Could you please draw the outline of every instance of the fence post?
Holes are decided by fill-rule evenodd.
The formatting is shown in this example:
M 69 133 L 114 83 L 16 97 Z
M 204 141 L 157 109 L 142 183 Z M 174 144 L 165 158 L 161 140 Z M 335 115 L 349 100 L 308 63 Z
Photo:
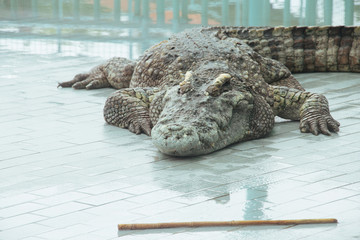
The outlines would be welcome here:
M 242 25 L 245 26 L 249 26 L 249 0 L 242 0 Z
M 240 26 L 241 24 L 241 3 L 240 1 L 236 1 L 235 4 L 235 26 Z
M 94 0 L 94 20 L 98 21 L 99 19 L 100 21 L 100 0 Z
M 56 29 L 57 37 L 57 41 L 58 53 L 61 53 L 62 51 L 62 30 L 60 26 L 58 25 Z M 60 3 L 61 0 L 59 0 Z
M 141 48 L 142 46 L 142 51 L 144 51 L 148 48 L 149 42 L 149 24 L 148 20 L 149 8 L 149 4 L 148 0 L 142 0 L 142 7 L 141 12 L 142 10 L 141 23 L 141 36 L 143 40 L 142 43 Z M 135 11 L 136 9 L 136 4 L 138 4 L 141 2 L 135 0 Z M 136 15 L 136 10 L 135 13 Z M 139 12 L 140 14 L 140 11 Z
M 306 0 L 305 19 L 305 24 L 311 26 L 315 25 L 316 23 L 316 12 L 317 0 Z
M 333 4 L 333 0 L 327 0 L 325 1 L 324 2 L 324 24 L 327 25 L 331 25 L 332 23 L 332 18 Z
M 304 14 L 304 3 L 303 1 L 305 0 L 300 0 L 300 18 L 299 23 L 300 25 L 304 25 L 304 17 L 305 19 Z
M 208 0 L 202 0 L 201 3 L 201 23 L 203 26 L 207 26 L 208 24 Z
M 63 0 L 58 0 L 58 18 L 59 20 L 63 20 Z
M 32 17 L 37 18 L 38 16 L 38 2 L 37 0 L 33 0 L 31 1 L 32 13 Z
M 78 21 L 80 20 L 80 4 L 79 0 L 73 0 L 73 12 L 74 18 L 77 22 Z
M 148 21 L 148 20 L 150 16 L 150 11 L 149 0 L 141 0 L 143 1 L 142 16 L 143 20 Z M 140 5 L 139 8 L 140 10 Z
M 140 18 L 142 14 L 144 16 L 145 7 L 146 3 L 146 0 L 134 0 L 134 14 L 133 14 L 136 19 Z M 143 5 L 143 7 L 141 10 L 141 5 Z M 142 10 L 144 11 L 141 11 Z
M 222 25 L 226 25 L 225 26 L 229 25 L 229 1 L 227 0 L 222 0 Z
M 59 0 L 52 0 L 51 7 L 52 5 L 52 13 L 53 19 L 58 19 L 58 3 L 57 1 Z
M 264 16 L 264 5 L 262 0 L 249 0 L 249 25 L 252 26 L 259 26 L 262 24 Z
M 12 17 L 13 19 L 17 18 L 18 14 L 18 4 L 17 0 L 10 0 L 11 18 Z
M 188 0 L 182 0 L 181 3 L 181 19 L 183 23 L 187 23 L 189 19 L 188 18 Z
M 121 7 L 120 0 L 114 0 L 114 21 L 116 22 L 120 22 Z
M 290 0 L 285 0 L 283 12 L 283 25 L 286 26 L 290 26 Z
M 165 11 L 164 0 L 157 0 L 156 3 L 156 10 L 157 20 L 157 24 L 164 24 L 165 22 Z
M 345 0 L 345 25 L 353 25 L 354 23 L 354 0 Z
M 263 8 L 262 13 L 263 17 L 260 19 L 262 20 L 260 24 L 263 26 L 265 26 L 269 24 L 270 20 L 270 10 L 271 6 L 269 0 L 263 0 L 262 3 L 262 10 Z
M 180 11 L 179 6 L 179 0 L 172 0 L 173 4 L 173 20 L 172 18 L 173 30 L 174 32 L 178 32 L 179 28 L 179 20 L 180 18 L 179 9 Z
M 132 6 L 133 1 L 132 0 L 128 0 L 128 12 L 129 20 L 131 21 L 133 19 Z

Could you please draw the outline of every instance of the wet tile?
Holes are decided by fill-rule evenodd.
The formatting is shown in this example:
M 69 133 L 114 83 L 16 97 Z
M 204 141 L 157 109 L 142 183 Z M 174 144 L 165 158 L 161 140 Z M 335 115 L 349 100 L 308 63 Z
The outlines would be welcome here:
M 343 199 L 341 200 L 340 200 L 324 204 L 316 206 L 310 209 L 313 210 L 311 211 L 322 213 L 338 215 L 339 214 L 341 215 L 342 212 L 345 212 L 353 209 L 357 209 L 359 207 L 358 203 L 352 201 L 347 199 Z
M 110 182 L 108 182 L 101 184 L 92 184 L 92 185 L 87 187 L 81 188 L 77 191 L 88 194 L 96 195 L 108 192 L 125 188 L 129 186 L 129 184 L 118 182 L 108 181 Z
M 55 239 L 60 238 L 75 239 L 160 239 L 304 239 L 341 239 L 358 237 L 359 205 L 359 151 L 358 140 L 360 136 L 358 93 L 360 89 L 357 75 L 342 73 L 315 73 L 298 75 L 310 91 L 323 92 L 328 97 L 333 115 L 342 123 L 341 132 L 330 137 L 300 134 L 297 123 L 277 119 L 274 129 L 267 138 L 235 144 L 217 153 L 195 158 L 174 158 L 163 155 L 156 150 L 147 136 L 134 134 L 105 124 L 102 115 L 104 100 L 115 90 L 103 89 L 88 91 L 56 88 L 57 81 L 71 78 L 75 73 L 89 69 L 103 59 L 97 58 L 79 57 L 66 57 L 59 55 L 34 55 L 5 50 L 0 46 L 0 54 L 7 57 L 6 69 L 0 66 L 2 103 L 0 107 L 0 181 L 0 225 L 4 227 L 0 233 L 0 239 Z M 340 220 L 338 226 L 247 227 L 235 228 L 173 229 L 165 231 L 140 231 L 118 233 L 116 223 L 126 222 L 149 221 L 155 222 L 168 221 L 209 220 L 318 218 L 322 217 L 336 217 Z
M 186 205 L 181 203 L 169 201 L 161 201 L 163 202 L 159 202 L 148 205 L 138 208 L 133 209 L 132 212 L 139 214 L 144 214 L 142 215 L 149 216 L 156 215 L 156 214 L 184 207 Z
M 292 189 L 284 191 L 273 193 L 272 194 L 271 190 L 266 194 L 268 195 L 262 198 L 270 202 L 280 204 L 284 203 L 291 202 L 298 199 L 302 199 L 308 196 L 310 196 L 312 195 L 307 192 L 303 191 L 302 190 L 298 188 L 299 189 Z
M 324 201 L 329 202 L 335 201 L 338 200 L 343 199 L 357 195 L 358 195 L 358 192 L 355 192 L 355 191 L 338 188 L 330 190 L 317 194 L 312 195 L 307 197 L 308 199 L 320 202 Z
M 272 211 L 281 214 L 289 214 L 298 212 L 309 209 L 312 207 L 319 205 L 319 203 L 315 201 L 304 199 L 295 199 L 297 200 L 293 200 L 293 201 L 275 205 L 269 208 L 272 210 Z
M 360 204 L 360 194 L 358 195 L 356 195 L 349 198 L 346 198 L 352 201 L 359 202 Z
M 0 199 L 0 209 L 2 209 L 10 206 L 19 205 L 19 204 L 35 200 L 35 199 L 40 198 L 37 196 L 32 194 L 24 193 L 20 193 L 22 194 L 18 194 L 11 196 L 4 197 Z
M 25 213 L 33 212 L 39 209 L 41 209 L 45 208 L 45 206 L 40 204 L 30 202 L 26 202 L 24 203 L 18 204 L 13 206 L 2 208 L 0 210 L 0 215 L 3 217 L 10 217 L 19 215 Z
M 39 236 L 44 238 L 45 239 L 66 239 L 74 237 L 79 235 L 82 234 L 91 232 L 92 230 L 91 226 L 89 226 L 82 224 L 77 224 L 64 228 L 58 229 L 41 234 Z
M 70 202 L 76 200 L 82 199 L 87 197 L 91 197 L 92 196 L 87 194 L 76 192 L 65 192 L 67 193 L 57 194 L 51 196 L 40 198 L 34 201 L 34 202 L 49 206 L 59 205 L 63 203 Z
M 321 171 L 318 171 L 306 174 L 293 178 L 295 180 L 300 180 L 306 182 L 316 182 L 328 179 L 332 179 L 339 176 L 344 175 L 344 173 L 331 171 L 323 170 L 319 170 Z
M 87 223 L 99 216 L 86 212 L 82 211 L 78 211 L 76 212 L 71 212 L 67 214 L 61 215 L 62 216 L 49 217 L 41 221 L 39 221 L 39 224 L 50 227 L 51 230 L 60 229 L 61 229 L 74 225 L 81 223 Z
M 180 195 L 182 194 L 175 191 L 171 191 L 166 189 L 162 189 L 160 190 L 149 193 L 144 194 L 136 196 L 134 196 L 128 199 L 129 201 L 134 202 L 139 204 L 144 205 L 152 204 L 157 202 L 171 199 Z
M 139 207 L 143 206 L 126 200 L 122 200 L 120 201 L 114 202 L 98 206 L 94 206 L 85 210 L 84 211 L 84 212 L 89 213 L 100 216 L 115 216 L 126 219 L 131 220 L 135 218 L 138 218 L 145 215 L 134 213 L 129 210 Z
M 177 197 L 171 198 L 171 200 L 176 202 L 183 203 L 187 205 L 190 205 L 206 201 L 211 199 L 217 201 L 221 201 L 221 198 L 224 197 L 224 194 L 222 193 L 210 190 L 199 190 L 201 191 L 196 191 L 189 193 L 187 193 Z M 227 197 L 230 195 L 226 194 L 226 198 Z
M 55 206 L 42 209 L 43 210 L 35 211 L 34 213 L 42 216 L 53 217 L 54 217 L 67 214 L 68 213 L 79 211 L 90 207 L 89 205 L 85 204 L 78 203 L 74 202 L 68 202 L 63 204 Z
M 101 194 L 94 196 L 90 196 L 83 198 L 77 200 L 77 202 L 84 203 L 90 205 L 97 206 L 117 201 L 131 197 L 132 195 L 121 192 L 112 191 L 107 193 Z
M 10 229 L 3 231 L 0 232 L 0 238 L 10 240 L 23 239 L 27 237 L 38 236 L 43 233 L 48 231 L 52 229 L 50 228 L 39 224 L 33 223 Z
M 7 229 L 18 227 L 29 224 L 38 222 L 47 218 L 34 214 L 29 213 L 25 213 L 25 214 L 5 218 L 0 220 L 0 223 L 2 231 L 6 230 Z

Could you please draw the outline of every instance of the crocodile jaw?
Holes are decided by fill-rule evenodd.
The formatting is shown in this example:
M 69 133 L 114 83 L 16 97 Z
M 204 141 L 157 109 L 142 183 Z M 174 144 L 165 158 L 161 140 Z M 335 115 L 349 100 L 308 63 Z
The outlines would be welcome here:
M 152 130 L 152 141 L 155 146 L 163 153 L 168 155 L 177 156 L 191 156 L 204 154 L 210 151 L 204 147 L 200 139 L 198 134 L 192 126 L 184 127 L 177 125 L 162 125 L 156 124 Z
M 217 125 L 215 124 L 205 132 L 194 126 L 189 125 L 169 124 L 168 125 L 156 124 L 152 130 L 152 141 L 159 151 L 165 154 L 173 156 L 194 156 L 206 154 L 219 150 L 229 145 L 246 139 L 248 133 L 249 123 L 245 120 L 249 117 L 243 114 L 235 114 L 228 127 L 224 129 L 219 129 Z
M 197 127 L 190 124 L 178 124 L 172 123 L 170 124 L 156 124 L 152 130 L 152 141 L 155 146 L 163 153 L 168 155 L 177 156 L 193 156 L 205 154 L 212 152 L 224 147 L 225 145 L 221 144 L 219 133 L 218 128 L 215 123 L 205 123 L 208 125 L 206 127 L 207 131 L 206 133 Z
M 245 111 L 234 111 L 232 116 L 226 127 L 221 127 L 214 121 L 210 121 L 204 122 L 200 127 L 198 124 L 189 122 L 174 122 L 162 124 L 160 120 L 153 128 L 151 134 L 153 143 L 158 149 L 162 153 L 173 156 L 194 156 L 206 154 L 219 150 L 229 145 L 246 139 L 249 132 L 249 112 Z

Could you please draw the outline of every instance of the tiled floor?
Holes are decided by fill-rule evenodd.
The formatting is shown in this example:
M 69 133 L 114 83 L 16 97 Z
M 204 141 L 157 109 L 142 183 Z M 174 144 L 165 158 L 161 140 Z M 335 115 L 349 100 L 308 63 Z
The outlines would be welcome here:
M 80 57 L 66 57 L 58 55 L 34 55 L 0 49 L 0 240 L 21 239 L 34 240 L 47 239 L 88 240 L 97 239 L 223 239 L 360 239 L 360 74 L 328 73 L 296 75 L 308 90 L 325 94 L 329 99 L 333 116 L 342 123 L 341 131 L 329 137 L 301 134 L 298 129 L 298 122 L 278 122 L 270 136 L 263 139 L 237 144 L 212 154 L 196 158 L 176 159 L 162 155 L 153 146 L 149 137 L 133 135 L 129 131 L 106 125 L 102 116 L 103 103 L 113 89 L 89 91 L 56 88 L 56 82 L 70 79 L 74 74 L 86 70 L 102 60 L 98 58 Z M 117 231 L 117 223 L 214 220 L 324 218 L 338 218 L 339 224 L 284 226 L 197 228 L 137 231 Z

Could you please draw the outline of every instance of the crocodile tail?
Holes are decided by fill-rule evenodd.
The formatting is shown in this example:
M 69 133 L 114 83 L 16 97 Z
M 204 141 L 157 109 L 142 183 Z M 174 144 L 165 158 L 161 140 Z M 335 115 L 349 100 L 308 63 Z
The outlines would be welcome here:
M 279 61 L 286 65 L 292 72 L 323 72 L 327 71 L 356 72 L 360 72 L 360 26 L 349 27 L 345 26 L 321 26 L 319 27 L 251 27 L 247 28 L 243 27 L 224 28 L 216 33 L 219 38 L 235 37 L 241 39 L 262 56 L 271 58 Z

